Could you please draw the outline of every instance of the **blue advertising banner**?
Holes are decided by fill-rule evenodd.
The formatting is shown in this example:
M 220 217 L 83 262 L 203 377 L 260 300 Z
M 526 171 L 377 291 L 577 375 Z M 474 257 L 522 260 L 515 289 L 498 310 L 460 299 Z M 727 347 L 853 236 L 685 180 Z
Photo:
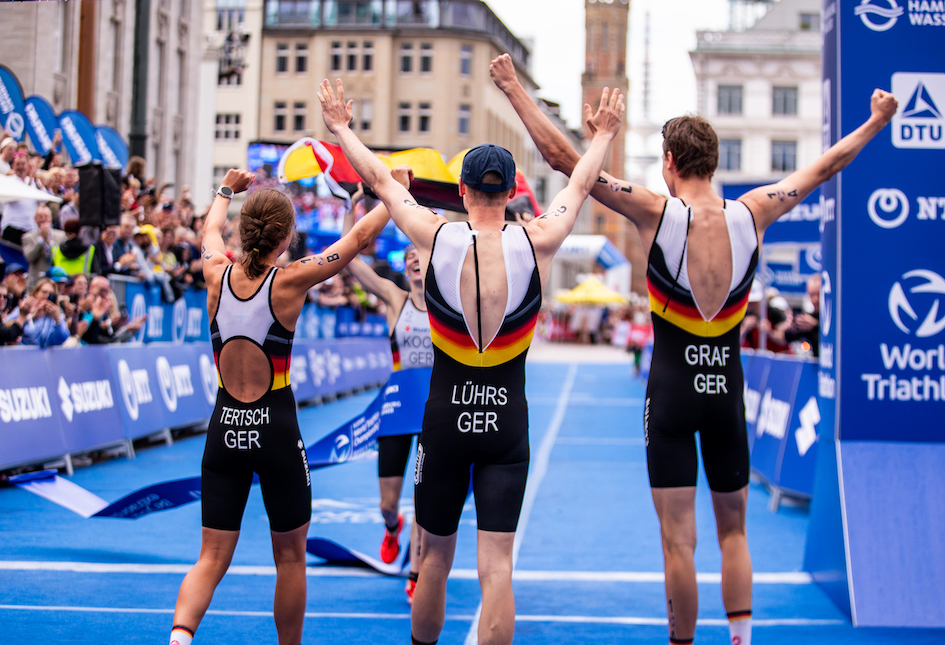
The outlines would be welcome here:
M 198 355 L 190 344 L 180 345 L 158 343 L 147 347 L 154 366 L 158 396 L 163 406 L 163 414 L 167 427 L 179 427 L 198 422 L 209 417 L 202 385 L 201 369 Z
M 17 78 L 9 68 L 0 64 L 0 124 L 16 141 L 23 141 L 25 130 L 24 105 L 22 88 Z
M 44 359 L 46 349 L 16 347 L 3 349 L 3 367 L 0 371 L 0 449 L 0 468 L 61 456 L 68 452 L 58 413 L 52 406 L 57 405 L 56 396 L 51 386 L 48 367 Z
M 785 491 L 809 497 L 813 494 L 817 447 L 819 436 L 818 424 L 822 421 L 817 394 L 817 367 L 815 363 L 804 362 L 800 364 L 800 370 L 798 384 L 792 405 L 792 413 L 787 435 L 782 445 L 777 471 L 778 486 Z
M 899 99 L 899 108 L 889 127 L 878 135 L 842 174 L 839 248 L 853 251 L 840 254 L 843 314 L 840 331 L 844 350 L 840 380 L 841 439 L 945 442 L 945 423 L 941 422 L 945 399 L 945 269 L 940 218 L 945 218 L 945 200 L 942 196 L 942 170 L 945 166 L 945 70 L 941 51 L 942 29 L 934 26 L 943 14 L 937 3 L 911 1 L 884 13 L 885 3 L 872 0 L 866 3 L 845 3 L 844 30 L 840 48 L 843 94 L 840 121 L 844 133 L 854 129 L 869 116 L 869 95 L 875 87 L 890 89 Z
M 67 452 L 76 452 L 122 442 L 125 438 L 121 414 L 113 385 L 111 366 L 105 346 L 89 346 L 82 349 L 81 360 L 74 360 L 77 356 L 74 348 L 46 348 L 44 355 L 50 377 L 50 390 L 53 413 L 58 414 L 66 444 Z
M 59 127 L 58 120 L 52 107 L 45 98 L 35 95 L 25 99 L 24 112 L 26 119 L 26 131 L 35 149 L 45 155 L 52 148 L 55 131 Z
M 795 395 L 800 377 L 801 365 L 796 360 L 765 357 L 761 359 L 771 362 L 760 403 L 751 455 L 752 469 L 758 472 L 774 485 L 778 485 L 779 465 L 782 445 L 787 437 Z
M 96 143 L 99 149 L 102 161 L 106 168 L 124 169 L 127 166 L 129 157 L 129 151 L 127 145 L 119 133 L 109 126 L 104 125 L 100 125 L 95 128 L 95 133 Z
M 933 511 L 904 516 L 902 500 L 929 499 L 937 495 L 942 476 L 940 454 L 945 448 L 945 424 L 941 423 L 945 390 L 945 258 L 939 220 L 945 217 L 945 201 L 941 196 L 941 170 L 945 165 L 945 77 L 941 53 L 943 14 L 941 2 L 915 0 L 823 0 L 824 142 L 836 142 L 870 118 L 870 97 L 875 87 L 892 91 L 900 103 L 894 118 L 838 177 L 824 185 L 822 194 L 836 206 L 824 210 L 820 362 L 818 377 L 819 411 L 821 416 L 817 492 L 812 510 L 805 564 L 841 608 L 848 610 L 855 625 L 945 627 L 945 588 L 916 584 L 916 580 L 945 577 L 945 547 L 925 537 L 945 532 L 945 516 Z M 918 459 L 919 454 L 936 454 L 936 458 Z
M 155 433 L 169 426 L 164 417 L 164 409 L 157 394 L 157 375 L 151 353 L 147 346 L 110 346 L 107 350 L 110 363 L 117 379 L 116 390 L 121 393 L 117 397 L 122 418 L 125 436 L 130 439 L 134 439 Z
M 73 165 L 81 165 L 101 160 L 95 136 L 95 128 L 84 114 L 76 110 L 66 110 L 59 115 L 59 126 L 62 132 L 64 142 Z

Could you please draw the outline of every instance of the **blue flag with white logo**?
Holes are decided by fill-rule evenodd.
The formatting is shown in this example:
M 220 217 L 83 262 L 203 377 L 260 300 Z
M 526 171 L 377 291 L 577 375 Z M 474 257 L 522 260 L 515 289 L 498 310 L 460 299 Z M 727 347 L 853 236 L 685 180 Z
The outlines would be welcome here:
M 53 146 L 54 131 L 59 127 L 58 120 L 52 107 L 44 97 L 34 95 L 26 99 L 24 108 L 26 133 L 28 134 L 35 149 L 45 155 Z
M 22 89 L 18 80 L 11 70 L 0 64 L 0 125 L 14 138 L 18 141 L 23 141 L 25 131 L 24 106 Z
M 67 150 L 74 165 L 82 165 L 101 160 L 95 134 L 95 128 L 85 115 L 76 110 L 67 110 L 59 115 L 59 124 Z
M 99 125 L 96 129 L 95 134 L 97 143 L 103 164 L 108 168 L 122 169 L 127 165 L 129 157 L 129 151 L 128 146 L 119 133 L 109 126 L 105 125 Z

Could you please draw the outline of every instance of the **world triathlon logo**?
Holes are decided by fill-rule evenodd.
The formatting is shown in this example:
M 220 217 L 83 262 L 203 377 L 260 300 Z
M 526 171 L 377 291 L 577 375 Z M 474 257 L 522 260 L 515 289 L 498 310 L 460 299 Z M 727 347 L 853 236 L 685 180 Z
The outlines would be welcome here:
M 940 315 L 940 298 L 945 295 L 945 280 L 938 274 L 929 270 L 920 269 L 907 272 L 893 285 L 888 298 L 889 313 L 896 327 L 906 334 L 914 334 L 919 338 L 926 338 L 937 335 L 945 329 L 945 316 Z M 903 282 L 907 282 L 907 288 L 903 287 Z
M 861 0 L 861 4 L 856 7 L 854 12 L 861 20 L 865 26 L 874 31 L 880 32 L 887 31 L 895 25 L 899 17 L 904 13 L 904 9 L 898 6 L 896 0 L 875 0 L 877 4 L 873 4 L 874 0 Z

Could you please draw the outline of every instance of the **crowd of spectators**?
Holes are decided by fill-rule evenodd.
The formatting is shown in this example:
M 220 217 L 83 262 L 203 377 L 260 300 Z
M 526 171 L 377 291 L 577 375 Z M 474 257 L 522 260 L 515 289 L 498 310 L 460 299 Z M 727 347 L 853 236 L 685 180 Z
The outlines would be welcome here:
M 204 288 L 200 249 L 205 212 L 197 213 L 187 186 L 172 197 L 170 185 L 156 186 L 154 179 L 147 179 L 146 160 L 133 156 L 122 175 L 121 214 L 119 223 L 99 228 L 80 225 L 79 204 L 81 192 L 78 170 L 66 164 L 58 150 L 62 140 L 57 131 L 52 151 L 44 157 L 6 135 L 0 136 L 0 172 L 58 198 L 61 202 L 24 199 L 0 203 L 0 234 L 5 245 L 22 253 L 29 265 L 8 264 L 0 284 L 0 344 L 51 346 L 121 342 L 133 338 L 145 319 L 130 319 L 124 305 L 117 301 L 108 278 L 118 276 L 159 286 L 165 303 L 175 302 L 189 288 Z M 345 271 L 311 290 L 309 300 L 325 308 L 352 307 L 361 321 L 368 313 L 383 313 L 383 304 L 368 293 Z M 321 197 L 298 188 L 291 193 L 300 213 L 339 209 L 338 199 Z M 231 219 L 223 229 L 229 255 L 235 260 L 240 252 L 237 221 Z M 279 260 L 282 265 L 310 253 L 304 237 Z M 257 188 L 270 186 L 275 180 L 262 171 Z
M 144 318 L 132 319 L 116 298 L 108 277 L 121 276 L 159 285 L 165 302 L 175 302 L 188 287 L 203 287 L 200 245 L 203 216 L 196 213 L 186 186 L 175 200 L 166 186 L 156 186 L 153 179 L 147 181 L 145 159 L 133 156 L 123 174 L 120 222 L 100 228 L 80 225 L 79 204 L 81 192 L 78 170 L 64 163 L 60 152 L 61 136 L 57 131 L 52 151 L 44 156 L 30 150 L 28 146 L 0 133 L 0 172 L 60 200 L 23 199 L 5 202 L 0 209 L 0 235 L 8 249 L 21 252 L 29 266 L 19 264 L 1 265 L 0 343 L 47 346 L 120 342 L 132 338 L 144 323 Z

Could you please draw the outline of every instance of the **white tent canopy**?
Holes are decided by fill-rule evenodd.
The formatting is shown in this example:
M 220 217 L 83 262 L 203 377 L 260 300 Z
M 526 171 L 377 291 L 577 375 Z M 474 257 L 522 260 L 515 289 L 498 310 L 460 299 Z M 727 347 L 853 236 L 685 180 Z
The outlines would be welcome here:
M 61 198 L 50 194 L 25 184 L 13 175 L 4 176 L 0 175 L 0 202 L 4 202 L 25 199 L 29 199 L 44 202 L 62 202 Z

